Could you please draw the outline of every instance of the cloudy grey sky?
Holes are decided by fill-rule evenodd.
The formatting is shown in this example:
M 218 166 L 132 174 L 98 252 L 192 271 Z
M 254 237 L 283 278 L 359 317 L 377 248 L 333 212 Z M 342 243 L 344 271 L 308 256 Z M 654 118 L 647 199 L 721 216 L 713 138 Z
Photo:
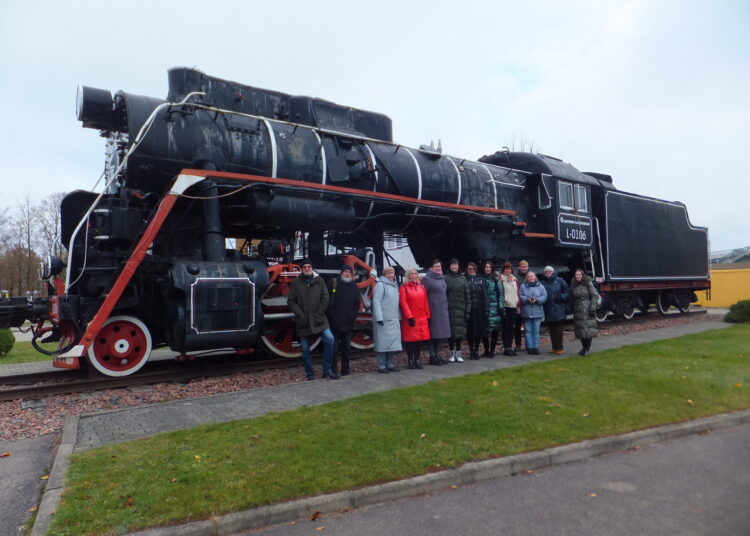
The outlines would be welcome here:
M 92 187 L 103 167 L 104 145 L 95 131 L 83 129 L 75 118 L 75 91 L 79 84 L 164 98 L 167 90 L 166 70 L 173 66 L 193 66 L 211 75 L 284 92 L 311 95 L 388 114 L 393 120 L 395 140 L 411 147 L 441 138 L 446 153 L 474 159 L 505 146 L 533 146 L 534 150 L 561 158 L 582 170 L 610 173 L 619 189 L 687 203 L 692 224 L 710 227 L 712 251 L 750 246 L 750 178 L 746 163 L 750 154 L 750 4 L 747 0 L 556 1 L 511 2 L 401 1 L 191 1 L 171 2 L 132 0 L 122 3 L 0 0 L 0 175 L 4 193 L 0 206 L 12 206 L 27 195 L 37 200 L 52 192 Z

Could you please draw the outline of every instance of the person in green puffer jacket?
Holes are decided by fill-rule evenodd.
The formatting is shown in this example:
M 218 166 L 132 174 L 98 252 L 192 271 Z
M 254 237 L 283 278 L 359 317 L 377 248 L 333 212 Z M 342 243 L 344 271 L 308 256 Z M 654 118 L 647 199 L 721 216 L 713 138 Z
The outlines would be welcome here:
M 495 267 L 492 261 L 487 260 L 482 265 L 482 275 L 484 276 L 487 289 L 488 304 L 487 333 L 482 340 L 485 351 L 482 357 L 495 358 L 495 348 L 497 344 L 505 310 L 504 297 L 504 289 L 502 284 L 495 271 Z
M 447 286 L 447 292 L 449 319 L 451 332 L 451 336 L 448 340 L 450 352 L 449 362 L 456 362 L 461 363 L 464 361 L 461 353 L 461 340 L 466 337 L 467 329 L 467 321 L 470 311 L 470 297 L 468 283 L 465 276 L 461 274 L 459 261 L 456 259 L 451 259 L 448 272 L 444 275 Z

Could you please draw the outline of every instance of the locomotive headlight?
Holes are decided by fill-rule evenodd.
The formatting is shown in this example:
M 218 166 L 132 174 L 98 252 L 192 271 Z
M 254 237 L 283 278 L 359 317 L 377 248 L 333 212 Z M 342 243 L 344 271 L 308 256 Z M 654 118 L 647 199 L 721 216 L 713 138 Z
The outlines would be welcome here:
M 115 130 L 115 116 L 111 91 L 83 86 L 79 86 L 77 90 L 76 101 L 76 111 L 77 119 L 82 122 L 84 127 L 102 130 Z
M 40 262 L 39 273 L 41 279 L 46 280 L 61 273 L 64 267 L 64 264 L 61 258 L 57 256 L 52 256 L 48 255 Z

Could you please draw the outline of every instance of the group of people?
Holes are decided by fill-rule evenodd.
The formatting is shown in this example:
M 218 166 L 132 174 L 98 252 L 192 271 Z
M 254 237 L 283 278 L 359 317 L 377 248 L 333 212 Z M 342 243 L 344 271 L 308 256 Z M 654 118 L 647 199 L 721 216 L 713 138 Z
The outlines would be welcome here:
M 515 275 L 511 262 L 503 263 L 499 274 L 492 261 L 483 261 L 480 266 L 470 261 L 462 274 L 459 261 L 452 258 L 445 273 L 441 261 L 435 259 L 422 279 L 416 267 L 407 269 L 404 283 L 400 286 L 396 283 L 395 268 L 386 266 L 374 289 L 372 303 L 373 336 L 379 374 L 397 371 L 393 361 L 396 353 L 405 350 L 409 369 L 422 369 L 420 357 L 425 342 L 429 353 L 429 364 L 437 366 L 463 362 L 462 342 L 465 337 L 469 348 L 468 359 L 493 358 L 500 338 L 505 356 L 515 356 L 522 346 L 522 325 L 528 354 L 539 354 L 540 327 L 544 320 L 548 325 L 554 354 L 563 354 L 563 325 L 568 314 L 573 313 L 575 336 L 583 343 L 579 355 L 589 355 L 592 338 L 597 335 L 596 312 L 599 296 L 590 278 L 581 270 L 576 270 L 570 285 L 548 265 L 541 276 L 530 270 L 528 261 L 520 261 Z M 307 378 L 314 379 L 309 339 L 320 334 L 324 345 L 323 376 L 332 380 L 340 378 L 335 354 L 341 353 L 340 375 L 350 374 L 350 345 L 355 319 L 360 307 L 360 292 L 354 280 L 352 266 L 344 265 L 329 294 L 325 282 L 314 272 L 311 263 L 303 261 L 301 274 L 290 286 L 288 304 L 295 316 Z M 444 340 L 448 340 L 449 354 L 446 359 L 439 353 Z M 480 343 L 484 351 L 479 353 Z

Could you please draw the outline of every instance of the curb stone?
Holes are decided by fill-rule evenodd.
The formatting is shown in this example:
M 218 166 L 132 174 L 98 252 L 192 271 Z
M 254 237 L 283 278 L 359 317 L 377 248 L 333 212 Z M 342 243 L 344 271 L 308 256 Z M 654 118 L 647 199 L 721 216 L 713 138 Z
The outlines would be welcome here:
M 630 448 L 750 423 L 750 409 L 736 412 L 721 414 L 682 423 L 653 428 L 526 453 L 465 464 L 456 468 L 372 486 L 274 504 L 213 517 L 207 520 L 154 528 L 131 533 L 130 536 L 226 536 L 275 524 L 306 518 L 316 512 L 329 513 L 435 492 L 457 485 L 467 485 L 598 456 Z M 32 536 L 44 536 L 61 494 L 64 475 L 67 470 L 69 455 L 75 443 L 78 417 L 68 417 L 48 485 L 32 532 Z
M 59 504 L 61 496 L 64 490 L 65 480 L 69 465 L 69 461 L 76 442 L 79 416 L 66 416 L 60 445 L 58 447 L 52 469 L 37 512 L 37 516 L 30 536 L 44 536 L 47 532 L 53 515 Z

